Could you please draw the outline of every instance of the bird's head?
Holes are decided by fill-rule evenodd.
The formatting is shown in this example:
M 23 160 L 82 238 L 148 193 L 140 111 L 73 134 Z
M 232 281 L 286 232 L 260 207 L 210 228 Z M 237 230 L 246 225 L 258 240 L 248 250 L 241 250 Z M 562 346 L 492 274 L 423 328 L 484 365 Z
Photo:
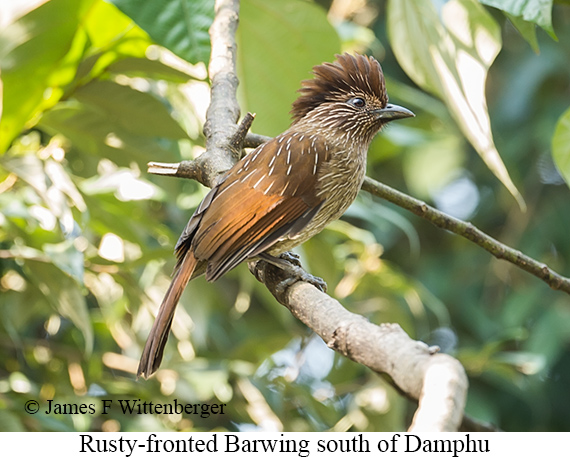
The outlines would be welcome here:
M 362 139 L 369 141 L 388 121 L 415 116 L 409 109 L 388 103 L 384 76 L 380 65 L 375 58 L 359 55 L 345 54 L 336 56 L 336 62 L 318 65 L 313 68 L 314 78 L 303 81 L 299 96 L 292 106 L 291 114 L 293 119 L 293 124 L 309 123 L 326 135 L 342 135 L 350 139 Z

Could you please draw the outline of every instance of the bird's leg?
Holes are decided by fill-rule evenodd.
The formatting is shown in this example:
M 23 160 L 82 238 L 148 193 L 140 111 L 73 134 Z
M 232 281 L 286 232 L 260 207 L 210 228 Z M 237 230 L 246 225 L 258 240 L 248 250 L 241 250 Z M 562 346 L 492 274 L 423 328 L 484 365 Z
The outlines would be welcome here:
M 301 263 L 297 254 L 288 251 L 281 254 L 277 257 L 266 253 L 259 254 L 258 257 L 266 262 L 279 268 L 290 275 L 289 277 L 280 281 L 275 288 L 276 292 L 280 295 L 284 293 L 287 288 L 298 281 L 308 282 L 323 292 L 326 292 L 327 288 L 326 281 L 307 272 L 302 268 Z

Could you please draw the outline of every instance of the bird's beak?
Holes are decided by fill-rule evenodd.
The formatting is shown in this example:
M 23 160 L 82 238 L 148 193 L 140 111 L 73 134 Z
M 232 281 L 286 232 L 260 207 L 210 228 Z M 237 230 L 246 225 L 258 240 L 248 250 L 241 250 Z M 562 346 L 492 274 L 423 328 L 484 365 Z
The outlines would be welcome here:
M 386 122 L 399 119 L 410 117 L 415 117 L 415 114 L 411 111 L 401 106 L 392 104 L 388 104 L 382 109 L 375 110 L 376 116 L 377 114 L 377 119 L 381 119 Z

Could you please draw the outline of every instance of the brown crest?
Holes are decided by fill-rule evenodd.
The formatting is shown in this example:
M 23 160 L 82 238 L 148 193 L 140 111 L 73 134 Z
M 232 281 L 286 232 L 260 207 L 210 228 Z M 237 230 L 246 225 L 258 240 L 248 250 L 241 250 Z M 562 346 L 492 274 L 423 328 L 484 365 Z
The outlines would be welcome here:
M 301 94 L 292 106 L 291 114 L 294 122 L 299 120 L 315 108 L 324 103 L 341 101 L 347 96 L 362 94 L 377 98 L 383 107 L 388 101 L 383 73 L 380 65 L 375 58 L 357 54 L 353 56 L 346 53 L 342 55 L 336 55 L 337 61 L 333 63 L 324 63 L 313 68 L 314 79 L 302 81 L 302 87 L 297 91 Z

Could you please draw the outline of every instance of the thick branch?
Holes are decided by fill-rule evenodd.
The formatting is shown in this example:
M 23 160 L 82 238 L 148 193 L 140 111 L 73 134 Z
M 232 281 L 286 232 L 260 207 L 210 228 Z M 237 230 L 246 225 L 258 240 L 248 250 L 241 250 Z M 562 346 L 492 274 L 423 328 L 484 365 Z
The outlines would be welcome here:
M 277 300 L 290 310 L 292 314 L 315 332 L 333 349 L 358 363 L 362 364 L 379 373 L 386 373 L 391 377 L 396 386 L 408 396 L 419 401 L 420 406 L 416 411 L 410 431 L 456 431 L 461 423 L 467 394 L 468 382 L 464 369 L 458 361 L 450 356 L 436 353 L 438 348 L 428 347 L 425 343 L 413 340 L 406 334 L 398 324 L 383 324 L 379 326 L 371 323 L 362 316 L 348 311 L 337 301 L 308 283 L 300 282 L 293 284 L 281 295 L 277 293 L 276 286 L 286 277 L 282 269 L 261 261 L 254 265 L 250 263 L 250 268 L 259 280 L 264 283 Z
M 206 114 L 206 122 L 204 128 L 206 139 L 207 160 L 200 157 L 202 165 L 206 168 L 205 172 L 208 178 L 207 186 L 212 187 L 214 178 L 231 168 L 240 157 L 241 151 L 231 148 L 228 155 L 228 145 L 231 145 L 231 139 L 235 132 L 240 110 L 237 100 L 237 87 L 239 82 L 236 73 L 236 56 L 237 48 L 235 37 L 239 19 L 239 2 L 232 0 L 215 0 L 215 19 L 210 29 L 211 47 L 211 55 L 209 67 L 209 74 L 211 81 L 211 101 Z

